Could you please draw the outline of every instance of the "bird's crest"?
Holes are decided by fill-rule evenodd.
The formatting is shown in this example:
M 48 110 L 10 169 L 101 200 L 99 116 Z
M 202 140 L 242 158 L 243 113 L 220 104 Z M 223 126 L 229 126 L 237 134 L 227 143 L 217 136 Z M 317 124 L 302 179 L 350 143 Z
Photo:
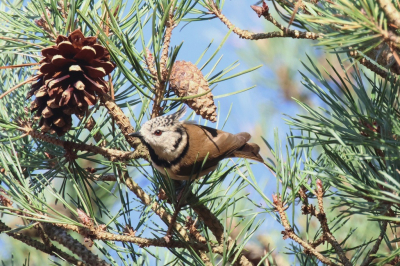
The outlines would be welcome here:
M 179 119 L 183 117 L 185 115 L 186 111 L 186 106 L 183 106 L 181 109 L 174 113 L 170 115 L 168 115 L 169 118 L 175 121 L 179 121 Z

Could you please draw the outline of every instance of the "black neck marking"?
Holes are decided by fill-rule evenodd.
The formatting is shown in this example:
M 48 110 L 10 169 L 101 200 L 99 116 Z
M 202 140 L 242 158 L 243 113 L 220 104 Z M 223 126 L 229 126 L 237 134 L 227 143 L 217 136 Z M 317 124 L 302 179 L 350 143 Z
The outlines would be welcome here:
M 179 137 L 176 141 L 174 145 L 173 146 L 175 151 L 178 148 L 180 143 L 181 143 L 183 134 L 187 134 L 180 128 L 177 128 L 176 132 L 178 132 L 180 136 Z
M 160 158 L 159 157 L 155 152 L 153 148 L 146 142 L 143 139 L 142 141 L 149 151 L 150 156 L 153 163 L 154 163 L 158 166 L 166 168 L 169 168 L 174 165 L 178 164 L 185 155 L 186 155 L 189 148 L 189 138 L 185 130 L 179 129 L 179 130 L 182 134 L 186 134 L 187 138 L 187 142 L 181 154 L 174 160 L 170 162 L 167 161 Z M 182 137 L 181 137 L 179 141 L 177 142 L 179 146 L 179 144 Z M 176 143 L 174 146 L 175 147 Z

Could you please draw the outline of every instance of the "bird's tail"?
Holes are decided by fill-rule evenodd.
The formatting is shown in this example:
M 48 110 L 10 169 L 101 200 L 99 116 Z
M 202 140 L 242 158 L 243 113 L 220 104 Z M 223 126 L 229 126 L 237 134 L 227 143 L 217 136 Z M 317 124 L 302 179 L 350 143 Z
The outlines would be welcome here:
M 240 148 L 234 151 L 229 157 L 234 157 L 250 159 L 260 162 L 264 163 L 264 162 L 263 158 L 259 155 L 260 148 L 257 144 L 253 143 L 247 143 Z

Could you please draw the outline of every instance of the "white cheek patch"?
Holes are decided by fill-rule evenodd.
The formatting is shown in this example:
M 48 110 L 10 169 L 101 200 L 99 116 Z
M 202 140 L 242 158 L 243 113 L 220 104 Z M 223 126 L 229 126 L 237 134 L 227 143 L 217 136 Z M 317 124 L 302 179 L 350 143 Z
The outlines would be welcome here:
M 171 131 L 164 134 L 157 139 L 157 143 L 156 147 L 153 147 L 156 153 L 160 159 L 165 160 L 169 162 L 173 161 L 182 155 L 182 153 L 185 148 L 187 143 L 187 139 L 186 132 L 179 132 Z M 158 137 L 154 137 L 155 140 Z
M 159 159 L 167 161 L 172 162 L 181 156 L 187 144 L 187 134 L 184 128 L 179 124 L 172 125 L 167 127 L 167 126 L 154 125 L 145 123 L 142 127 L 140 131 L 143 136 L 143 140 L 152 148 Z M 154 130 L 159 130 L 163 132 L 160 136 L 154 135 Z

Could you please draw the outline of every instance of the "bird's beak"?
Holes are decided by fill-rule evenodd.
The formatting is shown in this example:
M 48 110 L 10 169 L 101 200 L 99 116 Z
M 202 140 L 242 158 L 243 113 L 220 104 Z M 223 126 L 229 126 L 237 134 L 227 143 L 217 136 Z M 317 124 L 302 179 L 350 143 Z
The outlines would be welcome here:
M 139 132 L 134 132 L 128 135 L 130 136 L 137 137 L 137 138 L 141 138 L 142 136 L 143 135 Z

